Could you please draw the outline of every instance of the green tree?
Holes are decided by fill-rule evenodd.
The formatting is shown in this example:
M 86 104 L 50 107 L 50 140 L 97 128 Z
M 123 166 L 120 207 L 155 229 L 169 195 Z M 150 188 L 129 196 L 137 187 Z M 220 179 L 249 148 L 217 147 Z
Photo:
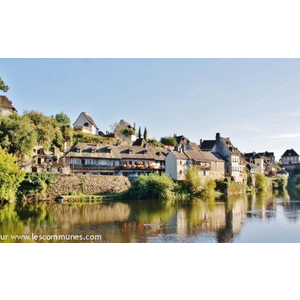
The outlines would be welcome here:
M 0 90 L 4 92 L 7 92 L 9 89 L 10 88 L 6 85 L 5 84 L 1 77 L 0 78 Z
M 141 127 L 139 127 L 138 134 L 138 138 L 141 139 L 142 137 L 141 131 Z
M 185 174 L 184 186 L 187 191 L 188 192 L 194 194 L 200 192 L 201 188 L 201 180 L 199 176 L 199 171 L 197 167 L 194 166 L 187 169 L 187 171 L 186 176 Z
M 71 120 L 70 119 L 67 115 L 62 112 L 60 113 L 55 115 L 55 118 L 58 123 L 60 127 L 61 132 L 63 137 L 63 140 L 69 144 L 70 145 L 72 144 L 73 136 L 74 132 L 70 124 L 71 124 Z
M 21 171 L 16 163 L 16 161 L 13 157 L 12 155 L 8 154 L 1 148 L 0 149 L 0 200 L 15 200 L 15 197 L 18 187 L 23 180 L 25 175 L 25 173 Z
M 55 115 L 56 122 L 57 121 L 60 125 L 61 126 L 70 126 L 71 122 L 70 118 L 65 114 L 62 112 L 60 113 Z
M 36 139 L 36 135 L 32 126 L 30 119 L 26 116 L 20 116 L 16 114 L 13 114 L 7 117 L 0 116 L 0 146 L 7 151 L 7 153 L 11 154 L 17 157 L 20 157 L 24 155 L 30 155 L 31 157 L 33 147 Z
M 168 136 L 170 137 L 162 137 L 160 140 L 160 141 L 162 144 L 167 145 L 176 146 L 177 144 L 176 138 L 174 137 Z
M 143 137 L 147 142 L 148 139 L 148 133 L 146 128 L 145 126 Z
M 62 148 L 64 139 L 61 130 L 60 125 L 55 118 L 46 116 L 42 113 L 33 110 L 29 112 L 25 112 L 25 114 L 31 121 L 33 125 L 35 132 L 36 132 L 37 144 L 42 145 L 45 150 L 49 150 L 55 148 Z
M 174 192 L 177 186 L 172 179 L 165 174 L 160 174 L 152 173 L 148 175 L 142 175 L 138 177 L 135 181 L 133 181 L 132 185 L 129 191 L 129 194 L 132 199 L 157 199 L 166 200 L 175 197 Z
M 267 179 L 264 174 L 259 173 L 255 173 L 255 188 L 260 191 L 267 189 L 268 185 Z

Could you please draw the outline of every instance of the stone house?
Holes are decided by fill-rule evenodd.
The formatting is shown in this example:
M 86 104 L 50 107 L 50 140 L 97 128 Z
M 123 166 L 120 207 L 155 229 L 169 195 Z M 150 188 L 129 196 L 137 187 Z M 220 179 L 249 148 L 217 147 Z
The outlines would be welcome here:
M 212 179 L 224 179 L 224 174 L 225 166 L 224 161 L 218 158 L 211 153 L 198 150 L 184 150 L 180 148 L 179 151 L 172 151 L 167 155 L 166 160 L 166 168 L 165 173 L 175 180 L 180 181 L 184 180 L 186 172 L 189 167 L 196 166 L 198 170 L 199 177 L 203 178 Z
M 250 168 L 251 173 L 259 173 L 264 174 L 265 172 L 264 158 L 257 153 L 253 152 L 249 153 L 245 153 L 244 155 L 245 159 L 248 163 Z
M 99 134 L 99 130 L 96 124 L 92 118 L 84 112 L 81 112 L 81 113 L 73 125 L 74 128 L 78 127 L 81 128 L 84 133 L 92 134 L 93 135 L 97 135 Z
M 289 149 L 288 151 L 287 149 L 281 157 L 281 164 L 284 165 L 289 165 L 298 164 L 299 162 L 299 156 L 295 150 L 293 149 Z
M 79 143 L 68 152 L 65 156 L 66 161 L 70 166 L 73 173 L 94 174 L 100 174 L 113 175 L 117 174 L 128 175 L 132 173 L 142 174 L 143 173 L 149 173 L 153 171 L 163 172 L 165 169 L 165 158 L 168 152 L 162 148 L 157 148 L 149 146 L 146 141 L 138 145 L 122 145 Z
M 242 161 L 242 157 L 241 153 L 231 142 L 230 138 L 224 138 L 219 135 L 221 134 L 217 132 L 215 141 L 211 140 L 204 141 L 200 140 L 200 148 L 217 156 L 225 161 L 225 175 L 230 177 L 236 182 L 244 183 L 247 179 L 247 176 L 245 168 L 245 162 Z
M 5 95 L 0 95 L 0 115 L 8 116 L 14 113 L 17 113 L 17 111 L 12 104 L 12 100 L 11 102 Z
M 135 124 L 133 126 L 129 123 L 122 119 L 121 119 L 119 123 L 116 125 L 115 132 L 115 137 L 127 141 L 131 143 L 136 141 L 137 139 Z M 127 134 L 122 132 L 125 130 L 131 131 L 135 134 Z

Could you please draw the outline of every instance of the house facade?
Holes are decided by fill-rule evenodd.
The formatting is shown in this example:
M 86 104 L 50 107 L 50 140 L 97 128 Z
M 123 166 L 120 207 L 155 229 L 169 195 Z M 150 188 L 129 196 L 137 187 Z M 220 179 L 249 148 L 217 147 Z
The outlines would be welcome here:
M 77 127 L 81 128 L 84 133 L 92 134 L 93 135 L 97 135 L 99 134 L 99 130 L 96 124 L 92 118 L 84 112 L 81 112 L 81 113 L 73 125 L 75 129 Z
M 121 119 L 119 123 L 117 125 L 115 129 L 115 136 L 116 138 L 120 138 L 129 142 L 134 142 L 137 140 L 135 124 L 133 126 L 129 123 L 122 119 Z M 132 131 L 132 134 L 130 134 L 130 131 Z M 125 132 L 126 131 L 128 132 Z
M 128 175 L 132 173 L 140 174 L 145 173 L 149 173 L 154 171 L 163 172 L 165 169 L 165 158 L 168 152 L 164 149 L 151 147 L 146 143 L 140 146 L 134 145 L 121 145 L 101 144 L 79 143 L 69 151 L 65 156 L 66 161 L 70 166 L 72 173 L 115 175 L 117 174 Z
M 243 160 L 240 152 L 231 142 L 230 138 L 224 138 L 220 136 L 220 133 L 216 133 L 216 140 L 212 140 L 204 141 L 200 140 L 200 148 L 206 150 L 206 152 L 211 152 L 212 154 L 225 161 L 225 176 L 229 176 L 236 182 L 244 183 L 247 179 L 246 168 L 246 164 Z
M 177 181 L 181 181 L 185 179 L 188 168 L 194 166 L 198 168 L 198 174 L 200 178 L 215 179 L 224 179 L 225 173 L 225 165 L 224 161 L 218 158 L 211 153 L 207 152 L 191 150 L 181 150 L 177 151 L 172 151 L 167 155 L 166 160 L 166 168 L 165 173 L 173 179 Z
M 7 97 L 8 96 L 0 95 L 0 115 L 8 116 L 14 113 L 17 113 L 17 111 L 12 104 L 12 100 L 11 102 Z
M 281 164 L 284 165 L 291 165 L 298 164 L 299 162 L 299 156 L 295 150 L 293 149 L 289 149 L 288 151 L 287 149 L 281 157 Z

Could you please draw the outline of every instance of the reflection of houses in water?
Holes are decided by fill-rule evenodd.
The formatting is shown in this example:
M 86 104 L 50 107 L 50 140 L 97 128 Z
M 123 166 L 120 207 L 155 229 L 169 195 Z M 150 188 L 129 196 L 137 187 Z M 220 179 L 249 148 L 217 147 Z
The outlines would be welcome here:
M 251 209 L 252 210 L 248 211 L 248 216 L 249 218 L 254 217 L 265 219 L 266 218 L 271 218 L 276 217 L 276 209 L 277 203 L 274 201 L 270 201 L 270 199 L 259 197 L 255 194 L 252 195 L 251 204 Z
M 242 222 L 246 217 L 246 212 L 248 208 L 248 203 L 246 198 L 244 199 L 240 199 L 233 202 L 223 202 L 213 203 L 213 207 L 203 201 L 199 201 L 198 205 L 192 206 L 190 210 L 186 208 L 181 208 L 177 210 L 177 217 L 176 222 L 178 238 L 181 240 L 189 236 L 200 234 L 205 232 L 207 233 L 216 232 L 218 242 L 226 242 L 231 241 L 233 237 L 241 231 Z
M 299 218 L 300 210 L 300 201 L 291 201 L 289 202 L 284 204 L 283 208 L 284 210 L 284 214 L 287 219 L 291 222 L 298 222 Z

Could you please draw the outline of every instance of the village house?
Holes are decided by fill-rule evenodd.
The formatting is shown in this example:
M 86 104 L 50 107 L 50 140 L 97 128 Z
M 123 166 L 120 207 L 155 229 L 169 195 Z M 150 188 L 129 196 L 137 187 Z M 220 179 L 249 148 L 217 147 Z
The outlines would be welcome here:
M 5 95 L 0 95 L 0 115 L 7 116 L 8 116 L 14 113 L 17 113 L 17 111 L 12 104 L 12 100 L 11 102 Z
M 129 123 L 122 119 L 121 119 L 119 123 L 116 125 L 115 132 L 115 137 L 133 143 L 131 142 L 135 142 L 137 139 L 135 124 L 133 126 Z
M 225 168 L 224 161 L 218 158 L 211 153 L 202 151 L 197 146 L 198 150 L 195 147 L 195 150 L 191 149 L 187 150 L 192 144 L 187 142 L 186 147 L 182 144 L 178 149 L 169 153 L 166 158 L 166 168 L 165 173 L 169 176 L 175 180 L 180 181 L 184 180 L 188 168 L 194 166 L 198 168 L 198 174 L 200 178 L 215 179 L 224 179 L 224 172 Z M 193 142 L 192 146 L 194 146 Z
M 298 164 L 299 162 L 299 156 L 295 150 L 293 149 L 289 149 L 288 151 L 287 149 L 281 157 L 281 164 L 283 165 L 287 165 Z
M 247 162 L 251 173 L 259 173 L 263 174 L 267 176 L 273 176 L 277 174 L 277 168 L 275 164 L 275 158 L 274 153 L 266 151 L 267 152 L 262 152 L 258 153 L 254 152 L 244 154 L 245 159 Z
M 37 145 L 33 147 L 33 156 L 29 157 L 28 155 L 24 155 L 20 161 L 19 165 L 21 170 L 27 173 L 53 173 L 70 174 L 70 167 L 66 164 L 64 158 L 60 159 L 60 154 L 53 152 L 46 152 L 42 146 Z
M 82 132 L 94 135 L 98 135 L 99 134 L 99 130 L 96 124 L 92 118 L 84 112 L 81 112 L 81 113 L 73 125 L 74 129 L 77 128 L 83 129 L 82 130 Z
M 205 141 L 200 140 L 200 146 L 201 150 L 212 153 L 225 161 L 225 170 L 226 176 L 230 176 L 234 181 L 242 183 L 246 182 L 247 177 L 246 170 L 246 162 L 243 161 L 241 153 L 231 142 L 230 138 L 224 138 L 219 135 L 221 134 L 217 132 L 215 141 L 211 140 Z
M 117 174 L 128 175 L 132 173 L 138 174 L 147 173 L 154 171 L 163 172 L 165 169 L 165 158 L 168 152 L 162 148 L 157 148 L 149 146 L 145 140 L 141 139 L 136 141 L 137 143 L 133 145 L 125 145 L 117 144 L 118 145 L 105 144 L 79 143 L 68 152 L 65 156 L 66 160 L 70 165 L 71 171 L 74 173 L 91 174 L 98 174 L 115 175 Z

